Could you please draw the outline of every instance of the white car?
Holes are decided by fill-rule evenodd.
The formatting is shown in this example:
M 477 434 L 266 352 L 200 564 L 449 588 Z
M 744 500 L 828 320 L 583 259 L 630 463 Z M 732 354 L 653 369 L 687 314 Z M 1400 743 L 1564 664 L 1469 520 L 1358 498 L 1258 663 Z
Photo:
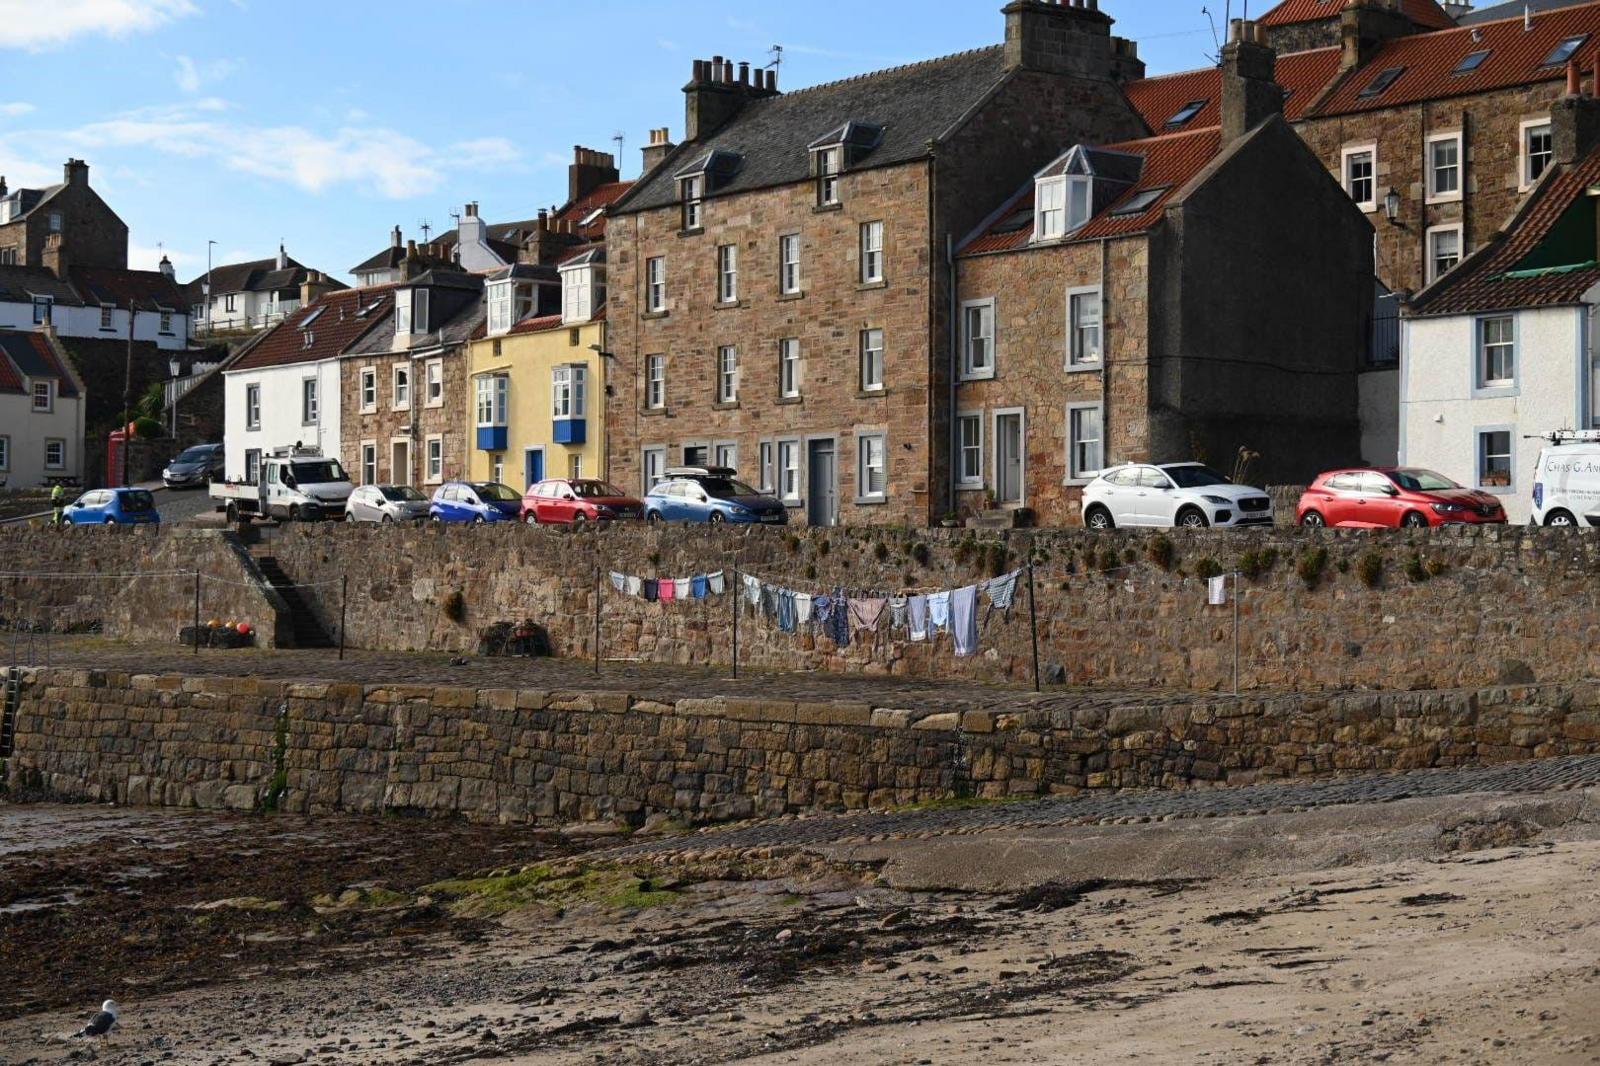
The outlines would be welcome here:
M 1551 445 L 1541 449 L 1533 489 L 1532 524 L 1536 526 L 1564 528 L 1600 526 L 1600 433 L 1570 431 L 1550 435 Z
M 347 502 L 346 519 L 347 523 L 414 524 L 425 521 L 429 516 L 430 498 L 414 488 L 407 486 L 381 485 L 367 485 L 355 489 Z
M 1083 490 L 1083 520 L 1089 529 L 1107 530 L 1121 527 L 1200 528 L 1214 527 L 1229 528 L 1274 525 L 1271 497 L 1264 490 L 1234 484 L 1215 471 L 1197 462 L 1159 465 L 1131 464 L 1105 470 Z

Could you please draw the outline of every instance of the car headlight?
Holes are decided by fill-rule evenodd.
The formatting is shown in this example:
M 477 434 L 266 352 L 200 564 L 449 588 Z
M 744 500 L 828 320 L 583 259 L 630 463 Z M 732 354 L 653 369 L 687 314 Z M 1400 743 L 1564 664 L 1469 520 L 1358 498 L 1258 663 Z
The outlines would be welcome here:
M 1465 505 L 1450 503 L 1436 503 L 1431 506 L 1435 512 L 1441 514 L 1452 514 L 1464 512 L 1466 509 Z
M 1226 506 L 1230 505 L 1232 501 L 1222 497 L 1212 495 L 1208 495 L 1203 497 L 1205 501 L 1214 505 L 1222 506 Z
M 753 513 L 749 508 L 737 505 L 730 505 L 728 508 L 729 513 L 736 516 L 748 516 Z
M 613 517 L 615 513 L 611 508 L 602 506 L 596 506 L 594 510 L 597 517 L 608 518 Z

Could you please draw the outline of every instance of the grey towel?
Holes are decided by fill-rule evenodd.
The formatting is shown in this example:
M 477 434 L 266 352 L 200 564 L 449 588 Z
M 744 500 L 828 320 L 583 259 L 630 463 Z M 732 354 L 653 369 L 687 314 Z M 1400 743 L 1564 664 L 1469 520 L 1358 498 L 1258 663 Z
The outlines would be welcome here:
M 950 593 L 951 628 L 954 640 L 956 654 L 961 657 L 971 656 L 977 648 L 978 640 L 977 605 L 978 586 L 969 586 Z

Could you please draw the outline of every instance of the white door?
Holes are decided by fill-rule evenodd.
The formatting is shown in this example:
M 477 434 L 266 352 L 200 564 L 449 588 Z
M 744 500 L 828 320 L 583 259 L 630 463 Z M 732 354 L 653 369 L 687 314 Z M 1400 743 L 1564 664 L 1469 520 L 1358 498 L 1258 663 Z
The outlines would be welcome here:
M 995 493 L 997 505 L 1001 507 L 1020 507 L 1024 500 L 1024 437 L 1023 416 L 1021 412 L 996 413 L 995 419 L 996 477 Z

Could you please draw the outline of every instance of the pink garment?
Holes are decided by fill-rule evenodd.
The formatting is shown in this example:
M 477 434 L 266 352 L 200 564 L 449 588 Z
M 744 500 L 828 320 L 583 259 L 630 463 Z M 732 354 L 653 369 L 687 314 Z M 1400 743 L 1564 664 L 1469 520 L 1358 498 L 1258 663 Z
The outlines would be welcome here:
M 666 602 L 675 600 L 675 584 L 673 580 L 669 579 L 661 579 L 659 583 L 659 598 L 661 602 Z
M 849 601 L 849 609 L 851 624 L 856 631 L 876 631 L 887 607 L 887 599 L 877 599 L 865 600 L 858 599 Z

